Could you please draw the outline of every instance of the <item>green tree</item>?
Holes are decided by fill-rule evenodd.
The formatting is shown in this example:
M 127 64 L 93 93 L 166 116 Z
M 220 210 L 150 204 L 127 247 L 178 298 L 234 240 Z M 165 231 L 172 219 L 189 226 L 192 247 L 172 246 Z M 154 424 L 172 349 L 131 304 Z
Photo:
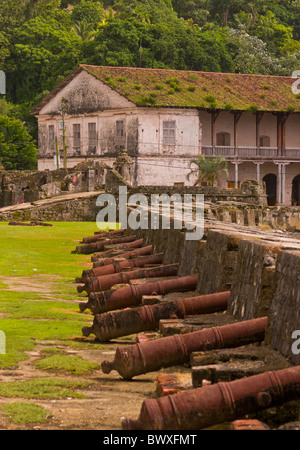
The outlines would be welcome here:
M 219 178 L 222 172 L 225 172 L 228 177 L 227 161 L 223 156 L 219 155 L 214 157 L 201 155 L 196 159 L 192 159 L 190 162 L 191 172 L 187 175 L 187 179 L 190 180 L 190 177 L 196 175 L 196 180 L 194 186 L 198 185 L 202 183 L 207 183 L 208 186 L 214 186 L 215 181 Z
M 32 139 L 24 125 L 19 119 L 16 119 L 7 115 L 0 115 L 0 161 L 6 170 L 32 170 L 36 169 L 37 155 L 37 149 Z
M 16 102 L 28 101 L 44 90 L 53 88 L 60 78 L 66 76 L 79 63 L 79 57 L 81 38 L 74 33 L 71 28 L 71 21 L 67 25 L 54 18 L 35 17 L 27 22 L 21 27 L 15 30 L 10 57 L 5 62 L 4 69 L 9 76 L 9 80 L 7 92 L 8 97 L 11 101 Z
M 279 23 L 274 13 L 268 10 L 265 15 L 261 15 L 258 20 L 255 31 L 255 35 L 267 43 L 268 47 L 275 53 L 282 54 L 290 54 L 300 50 L 300 42 L 293 40 L 293 28 L 289 26 Z
M 94 38 L 95 31 L 93 25 L 94 24 L 89 23 L 84 19 L 79 22 L 77 22 L 73 25 L 72 29 L 76 35 L 80 37 L 83 40 L 81 41 L 90 40 Z
M 105 14 L 103 6 L 101 2 L 95 2 L 88 0 L 82 0 L 73 8 L 71 15 L 71 20 L 76 23 L 84 21 L 87 23 L 92 25 L 95 30 L 97 25 L 101 22 Z

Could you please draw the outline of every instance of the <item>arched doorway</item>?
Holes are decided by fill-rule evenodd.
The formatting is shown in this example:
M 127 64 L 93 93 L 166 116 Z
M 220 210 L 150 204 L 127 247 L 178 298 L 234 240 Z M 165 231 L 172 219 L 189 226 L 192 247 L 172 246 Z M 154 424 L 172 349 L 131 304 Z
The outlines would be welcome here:
M 276 203 L 277 191 L 277 176 L 274 174 L 268 174 L 263 177 L 263 180 L 266 184 L 266 189 L 268 205 L 273 207 Z
M 292 186 L 292 205 L 299 206 L 300 204 L 300 174 L 293 179 Z

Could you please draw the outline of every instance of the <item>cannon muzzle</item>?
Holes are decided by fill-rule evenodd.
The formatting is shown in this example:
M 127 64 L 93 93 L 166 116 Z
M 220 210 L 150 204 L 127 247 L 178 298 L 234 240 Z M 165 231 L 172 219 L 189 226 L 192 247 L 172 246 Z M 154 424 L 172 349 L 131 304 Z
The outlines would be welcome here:
M 158 264 L 162 264 L 163 258 L 163 253 L 158 253 L 158 254 L 147 256 L 141 257 L 134 259 L 118 261 L 116 260 L 110 264 L 100 267 L 89 270 L 84 270 L 81 277 L 80 281 L 84 283 L 92 280 L 90 279 L 99 277 L 104 275 L 108 275 L 121 272 L 122 270 L 132 268 L 143 267 L 147 265 Z
M 153 245 L 143 247 L 139 248 L 126 252 L 119 251 L 117 255 L 116 255 L 108 257 L 101 257 L 99 254 L 98 256 L 95 260 L 93 264 L 93 269 L 100 267 L 111 264 L 113 264 L 117 258 L 124 258 L 129 259 L 141 256 L 149 255 L 151 254 L 153 250 Z
M 162 265 L 152 268 L 148 268 L 125 272 L 116 273 L 93 278 L 82 286 L 78 286 L 76 291 L 81 292 L 84 290 L 88 293 L 94 292 L 98 292 L 108 290 L 114 285 L 119 284 L 127 284 L 130 280 L 142 278 L 167 277 L 173 276 L 177 274 L 178 266 L 177 262 L 176 264 Z
M 103 251 L 107 246 L 124 243 L 130 243 L 135 241 L 136 240 L 136 236 L 124 236 L 126 237 L 122 237 L 111 239 L 105 239 L 88 244 L 85 244 L 81 246 L 77 246 L 75 252 L 75 253 L 84 254 L 91 254 L 97 252 Z
M 81 330 L 84 336 L 88 336 L 92 333 L 101 341 L 107 341 L 121 336 L 125 336 L 144 331 L 154 330 L 158 328 L 160 320 L 174 317 L 183 318 L 188 315 L 205 314 L 223 311 L 226 309 L 230 291 L 224 292 L 170 301 L 166 301 L 160 304 L 150 305 L 108 313 L 95 315 L 93 323 L 91 327 L 85 327 Z
M 102 366 L 103 373 L 108 373 L 112 370 L 117 370 L 123 379 L 130 379 L 135 376 L 159 370 L 159 369 L 185 363 L 189 360 L 191 353 L 197 351 L 203 351 L 228 347 L 235 347 L 263 340 L 267 323 L 267 317 L 244 321 L 218 327 L 207 328 L 192 332 L 180 335 L 174 335 L 132 345 L 133 346 L 118 347 L 116 351 L 114 362 L 103 361 Z
M 238 419 L 247 415 L 300 398 L 300 366 L 296 366 L 274 371 L 269 371 L 256 375 L 228 382 L 221 382 L 156 399 L 148 399 L 143 402 L 139 418 L 135 420 L 123 419 L 122 424 L 122 430 L 197 430 Z
M 114 290 L 100 292 L 90 293 L 88 301 L 79 303 L 79 307 L 81 312 L 88 308 L 92 311 L 93 314 L 99 314 L 110 311 L 126 308 L 131 306 L 135 306 L 141 303 L 143 295 L 149 295 L 153 294 L 164 295 L 174 292 L 183 292 L 194 291 L 196 288 L 198 280 L 198 276 L 195 275 L 191 276 L 180 277 L 168 280 L 164 280 L 152 282 L 146 282 L 140 285 L 132 285 Z

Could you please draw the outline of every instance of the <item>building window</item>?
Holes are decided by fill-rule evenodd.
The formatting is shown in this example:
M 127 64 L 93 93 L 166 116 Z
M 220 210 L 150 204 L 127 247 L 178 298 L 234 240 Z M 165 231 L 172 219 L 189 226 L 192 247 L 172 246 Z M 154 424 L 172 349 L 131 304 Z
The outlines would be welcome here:
M 216 145 L 218 146 L 222 146 L 229 147 L 230 145 L 230 141 L 231 141 L 230 137 L 230 133 L 224 132 L 219 132 L 221 133 L 217 133 L 216 138 Z
M 55 149 L 55 136 L 54 125 L 49 125 L 48 128 L 48 146 L 49 150 L 54 151 Z
M 260 136 L 259 141 L 260 148 L 261 147 L 270 147 L 270 137 L 268 136 Z
M 88 151 L 94 153 L 96 153 L 97 143 L 97 138 L 96 123 L 88 123 Z
M 164 121 L 163 124 L 163 145 L 172 145 L 172 146 L 176 145 L 176 122 L 174 121 Z
M 118 121 L 116 121 L 116 136 L 122 138 L 120 137 L 124 137 L 124 121 L 122 120 Z
M 80 124 L 73 124 L 73 150 L 80 149 L 81 145 L 81 139 Z
M 116 130 L 115 143 L 118 147 L 119 149 L 123 149 L 125 144 L 125 127 L 124 122 L 123 120 L 119 120 L 117 121 L 116 122 Z

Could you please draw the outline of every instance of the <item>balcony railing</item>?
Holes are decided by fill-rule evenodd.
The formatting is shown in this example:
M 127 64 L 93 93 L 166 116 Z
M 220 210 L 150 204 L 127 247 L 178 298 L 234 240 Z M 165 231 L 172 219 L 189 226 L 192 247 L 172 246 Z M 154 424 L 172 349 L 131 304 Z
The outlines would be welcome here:
M 220 155 L 231 158 L 235 157 L 246 158 L 270 159 L 278 157 L 283 157 L 291 159 L 300 159 L 300 148 L 286 148 L 281 156 L 278 153 L 278 147 L 238 147 L 237 149 L 233 147 L 215 146 L 213 149 L 213 146 L 202 146 L 202 154 L 209 156 Z

